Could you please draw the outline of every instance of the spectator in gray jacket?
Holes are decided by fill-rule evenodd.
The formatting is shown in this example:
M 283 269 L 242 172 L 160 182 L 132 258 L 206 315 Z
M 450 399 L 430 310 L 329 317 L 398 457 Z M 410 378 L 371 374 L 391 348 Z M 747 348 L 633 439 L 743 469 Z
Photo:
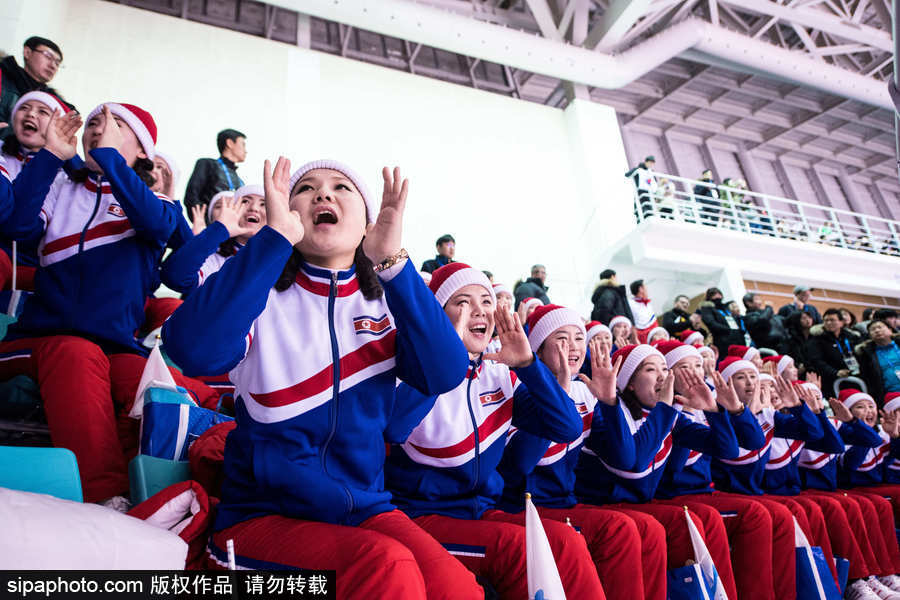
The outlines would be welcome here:
M 531 297 L 539 299 L 545 305 L 551 302 L 546 292 L 550 289 L 544 284 L 546 277 L 546 268 L 540 264 L 534 264 L 531 269 L 531 276 L 526 281 L 517 283 L 514 288 L 515 306 L 516 310 L 523 299 Z
M 748 331 L 754 343 L 757 347 L 774 349 L 778 354 L 786 354 L 787 333 L 782 318 L 774 314 L 772 302 L 764 301 L 757 294 L 747 293 L 742 299 L 746 312 L 744 319 Z

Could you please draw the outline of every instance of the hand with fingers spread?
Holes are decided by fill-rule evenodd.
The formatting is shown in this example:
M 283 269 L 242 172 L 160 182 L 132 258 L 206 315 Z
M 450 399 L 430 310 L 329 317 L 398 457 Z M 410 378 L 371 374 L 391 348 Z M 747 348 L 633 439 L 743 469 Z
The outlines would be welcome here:
M 246 205 L 242 203 L 241 198 L 231 197 L 229 198 L 224 198 L 220 201 L 221 205 L 221 209 L 219 215 L 216 220 L 226 227 L 230 238 L 252 233 L 253 229 L 240 224 L 243 215 L 246 209 Z
M 773 408 L 771 400 L 771 395 L 768 387 L 762 386 L 760 381 L 757 381 L 754 388 L 750 403 L 748 407 L 752 414 L 757 414 L 764 408 Z
M 676 394 L 675 398 L 684 406 L 692 409 L 713 412 L 717 411 L 716 401 L 713 396 L 711 391 L 702 378 L 689 369 L 679 368 L 670 370 L 673 375 L 678 388 L 683 392 L 680 394 Z
M 190 210 L 193 235 L 197 235 L 206 228 L 205 217 L 208 205 L 207 204 L 191 205 Z
M 667 375 L 667 376 L 659 393 L 657 401 L 672 406 L 674 402 L 674 390 L 675 378 L 672 371 L 670 370 Z
M 882 421 L 881 425 L 883 430 L 888 434 L 891 439 L 895 439 L 900 437 L 900 412 L 896 411 L 888 412 L 880 411 Z
M 547 341 L 555 345 L 550 351 L 544 355 L 547 360 L 547 366 L 555 376 L 560 386 L 568 393 L 570 389 L 572 380 L 571 370 L 568 359 L 569 349 L 569 344 L 567 339 L 562 338 L 555 341 Z
M 775 386 L 782 404 L 786 408 L 796 407 L 801 405 L 801 401 L 799 397 L 796 389 L 787 379 L 782 376 L 775 376 Z
M 628 343 L 636 345 L 640 343 L 636 329 L 632 327 L 629 334 L 628 339 Z
M 495 353 L 488 353 L 483 356 L 483 360 L 491 360 L 505 364 L 512 368 L 518 368 L 530 366 L 534 361 L 534 356 L 518 315 L 504 311 L 496 311 L 495 316 L 495 325 L 501 345 L 500 351 Z
M 630 344 L 626 336 L 620 335 L 615 338 L 614 343 L 618 349 L 622 348 Z
M 739 413 L 745 408 L 739 399 L 733 384 L 730 380 L 726 382 L 722 376 L 717 370 L 713 369 L 710 376 L 715 387 L 716 391 L 716 402 L 731 413 Z
M 812 383 L 817 386 L 821 391 L 822 385 L 821 377 L 816 373 L 809 370 L 806 374 L 805 380 L 810 383 Z
M 304 231 L 300 214 L 296 211 L 290 209 L 290 160 L 280 156 L 272 171 L 269 160 L 265 160 L 263 173 L 267 220 L 267 225 L 282 235 L 294 246 L 303 239 Z
M 611 364 L 610 345 L 599 336 L 595 336 L 590 340 L 591 370 L 592 375 L 590 379 L 584 374 L 579 374 L 579 379 L 587 386 L 594 397 L 599 401 L 611 406 L 617 404 L 616 379 L 623 360 L 622 356 L 617 357 L 615 364 Z
M 375 222 L 367 226 L 366 235 L 363 242 L 363 251 L 375 266 L 395 255 L 402 249 L 402 226 L 408 191 L 408 180 L 402 179 L 399 167 L 395 167 L 393 173 L 385 166 L 383 172 L 384 186 L 381 206 Z
M 77 144 L 76 134 L 82 123 L 81 116 L 73 111 L 62 116 L 55 110 L 49 121 L 43 134 L 45 139 L 44 148 L 63 161 L 73 158 L 76 154 Z
M 852 414 L 842 403 L 833 398 L 829 398 L 828 403 L 832 409 L 835 418 L 844 423 L 848 423 L 854 420 L 855 417 Z
M 105 119 L 103 132 L 102 132 L 97 145 L 98 148 L 111 148 L 120 151 L 124 142 L 124 139 L 120 128 L 109 108 L 108 105 L 103 105 L 103 112 Z
M 770 361 L 768 361 L 763 364 L 762 372 L 770 375 L 774 378 L 778 379 L 777 367 L 775 363 Z
M 824 409 L 824 404 L 818 394 L 806 387 L 802 386 L 793 386 L 801 401 L 807 405 L 813 413 L 818 414 Z

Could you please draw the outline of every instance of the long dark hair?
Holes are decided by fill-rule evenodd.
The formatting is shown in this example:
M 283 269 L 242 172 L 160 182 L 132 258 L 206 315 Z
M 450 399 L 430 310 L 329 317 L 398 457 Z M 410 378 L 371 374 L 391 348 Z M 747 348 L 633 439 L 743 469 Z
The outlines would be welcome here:
M 239 247 L 239 243 L 237 242 L 236 238 L 229 238 L 220 244 L 217 253 L 227 258 L 236 254 Z
M 20 151 L 23 151 L 23 148 L 17 137 L 13 134 L 7 137 L 4 141 L 2 147 L 2 151 L 7 154 L 12 156 L 16 156 Z
M 634 391 L 626 387 L 619 394 L 621 401 L 622 401 L 634 420 L 640 420 L 643 416 L 643 407 L 639 401 Z
M 354 263 L 360 290 L 367 300 L 374 300 L 382 297 L 383 289 L 374 269 L 374 265 L 362 250 L 362 241 L 355 250 Z M 294 248 L 291 255 L 286 264 L 281 275 L 275 285 L 276 291 L 281 292 L 287 290 L 294 282 L 304 260 L 300 251 Z
M 149 188 L 153 187 L 156 182 L 155 178 L 152 173 L 154 168 L 154 162 L 147 158 L 136 158 L 132 168 L 145 185 Z M 87 180 L 91 173 L 87 166 L 71 173 L 70 178 L 76 182 L 81 183 Z

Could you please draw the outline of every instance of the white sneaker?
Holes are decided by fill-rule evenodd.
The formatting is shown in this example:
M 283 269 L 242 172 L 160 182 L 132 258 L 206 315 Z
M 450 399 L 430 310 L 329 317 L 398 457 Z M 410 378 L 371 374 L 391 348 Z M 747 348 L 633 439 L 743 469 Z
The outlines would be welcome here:
M 877 577 L 878 581 L 895 592 L 900 592 L 900 578 L 896 575 L 890 575 L 886 576 Z
M 124 514 L 128 512 L 132 507 L 131 502 L 126 498 L 122 496 L 113 496 L 104 501 L 100 502 L 99 504 L 105 507 Z
M 867 585 L 865 581 L 861 580 L 857 580 L 847 586 L 844 596 L 845 600 L 883 600 L 880 596 Z
M 900 600 L 900 593 L 896 592 L 881 582 L 874 576 L 871 576 L 865 580 L 866 585 L 880 598 L 884 600 Z

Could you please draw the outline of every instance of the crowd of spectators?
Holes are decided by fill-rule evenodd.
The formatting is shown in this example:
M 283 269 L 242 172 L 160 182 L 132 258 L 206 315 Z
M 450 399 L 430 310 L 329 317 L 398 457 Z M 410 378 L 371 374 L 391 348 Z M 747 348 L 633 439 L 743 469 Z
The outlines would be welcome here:
M 83 117 L 48 87 L 63 52 L 49 39 L 28 39 L 24 67 L 3 63 L 3 94 L 11 72 L 9 128 L 0 153 L 0 282 L 26 295 L 0 346 L 0 381 L 23 375 L 37 382 L 53 443 L 75 453 L 85 499 L 125 513 L 129 508 L 129 462 L 139 451 L 140 415 L 133 412 L 151 349 L 161 346 L 174 366 L 160 368 L 201 408 L 235 416 L 189 439 L 192 476 L 214 471 L 197 486 L 218 499 L 211 527 L 190 533 L 201 538 L 195 566 L 336 569 L 339 597 L 458 598 L 522 598 L 526 594 L 525 491 L 534 499 L 568 598 L 663 599 L 676 580 L 665 572 L 694 563 L 693 530 L 703 538 L 729 597 L 775 599 L 797 593 L 794 522 L 822 551 L 825 579 L 839 583 L 836 557 L 849 556 L 850 599 L 867 600 L 900 595 L 900 553 L 888 496 L 900 497 L 886 466 L 900 463 L 900 356 L 897 311 L 883 308 L 866 313 L 861 324 L 848 309 L 816 310 L 808 287 L 796 286 L 794 301 L 778 309 L 751 293 L 737 302 L 712 286 L 694 311 L 684 294 L 661 317 L 643 278 L 623 285 L 612 268 L 601 272 L 589 321 L 572 309 L 552 304 L 544 264 L 510 288 L 457 259 L 455 238 L 447 233 L 436 240 L 437 255 L 417 270 L 401 242 L 409 184 L 398 168 L 384 168 L 380 204 L 354 169 L 336 160 L 314 160 L 292 170 L 289 159 L 266 160 L 260 183 L 245 183 L 236 172 L 246 153 L 246 135 L 228 128 L 217 135 L 218 159 L 199 159 L 187 184 L 185 208 L 174 198 L 179 167 L 156 145 L 164 140 L 151 113 L 131 103 L 105 101 Z M 839 428 L 860 459 L 801 477 L 800 448 L 832 460 L 846 452 Z M 705 221 L 726 220 L 709 172 L 697 184 Z M 643 193 L 638 209 L 654 199 L 653 156 L 632 174 Z M 183 295 L 181 299 L 155 297 L 161 281 Z M 880 459 L 875 470 L 861 467 L 872 452 Z M 837 486 L 855 489 L 863 510 Z M 216 383 L 235 390 L 228 405 Z M 832 389 L 843 381 L 869 390 Z

